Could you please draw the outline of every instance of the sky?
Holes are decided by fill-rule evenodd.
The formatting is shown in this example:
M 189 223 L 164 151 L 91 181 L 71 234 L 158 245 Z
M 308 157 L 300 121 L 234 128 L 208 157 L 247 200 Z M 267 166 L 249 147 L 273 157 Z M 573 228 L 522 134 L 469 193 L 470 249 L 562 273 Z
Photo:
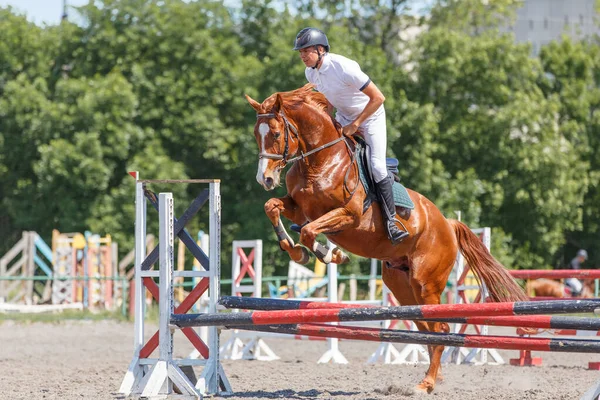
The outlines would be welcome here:
M 0 7 L 10 6 L 22 13 L 25 13 L 30 21 L 34 22 L 39 25 L 46 24 L 54 25 L 59 23 L 61 19 L 63 6 L 64 1 L 71 6 L 79 6 L 87 3 L 89 0 L 0 0 Z M 421 5 L 430 4 L 432 0 L 417 0 L 415 5 L 415 9 Z
M 54 25 L 59 23 L 61 19 L 63 7 L 63 1 L 66 1 L 68 5 L 77 6 L 87 4 L 88 0 L 0 0 L 0 6 L 11 6 L 21 13 L 25 13 L 30 21 L 34 22 L 39 25 L 45 23 Z

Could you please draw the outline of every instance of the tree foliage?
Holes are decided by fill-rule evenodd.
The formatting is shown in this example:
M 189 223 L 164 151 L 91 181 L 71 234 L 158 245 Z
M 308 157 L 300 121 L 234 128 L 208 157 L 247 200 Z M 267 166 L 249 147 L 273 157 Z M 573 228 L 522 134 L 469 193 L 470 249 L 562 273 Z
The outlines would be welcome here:
M 85 23 L 38 27 L 8 8 L 0 9 L 0 80 L 0 233 L 5 251 L 23 229 L 36 230 L 48 239 L 52 229 L 110 233 L 125 253 L 133 244 L 133 181 L 126 171 L 139 170 L 144 178 L 220 178 L 223 198 L 223 265 L 227 274 L 232 239 L 264 239 L 265 273 L 285 273 L 286 265 L 262 206 L 273 193 L 265 193 L 255 181 L 257 148 L 253 134 L 255 115 L 243 97 L 244 92 L 261 101 L 274 92 L 294 89 L 304 84 L 304 67 L 291 47 L 296 33 L 306 25 L 326 29 L 333 51 L 355 59 L 386 95 L 389 154 L 399 157 L 404 183 L 429 197 L 451 218 L 457 209 L 471 226 L 493 226 L 493 252 L 510 267 L 539 268 L 564 263 L 578 247 L 587 247 L 596 264 L 600 258 L 593 248 L 600 228 L 599 153 L 600 143 L 599 88 L 600 52 L 596 38 L 576 43 L 566 37 L 545 47 L 539 56 L 532 56 L 530 46 L 515 44 L 511 36 L 500 32 L 514 14 L 515 1 L 438 1 L 428 19 L 419 19 L 410 11 L 414 3 L 408 0 L 335 2 L 327 0 L 243 0 L 238 8 L 227 9 L 221 2 L 169 0 L 103 0 L 78 8 Z M 187 206 L 199 189 L 190 185 L 164 188 L 174 192 L 179 211 Z M 357 272 L 361 265 L 357 260 L 343 271 Z M 191 230 L 208 229 L 203 222 L 193 222 Z M 149 231 L 156 231 L 156 222 L 149 223 Z M 421 32 L 415 39 L 406 33 Z

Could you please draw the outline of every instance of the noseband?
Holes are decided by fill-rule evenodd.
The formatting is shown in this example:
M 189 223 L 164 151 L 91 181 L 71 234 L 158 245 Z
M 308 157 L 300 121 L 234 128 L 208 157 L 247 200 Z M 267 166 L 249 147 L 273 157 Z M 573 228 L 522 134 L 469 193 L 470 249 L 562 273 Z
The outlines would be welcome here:
M 289 150 L 290 132 L 291 131 L 293 132 L 293 136 L 298 140 L 298 131 L 296 127 L 289 122 L 283 111 L 280 111 L 279 114 L 273 113 L 269 113 L 257 114 L 257 119 L 262 117 L 271 118 L 277 118 L 278 115 L 283 119 L 285 127 L 284 131 L 284 135 L 285 145 L 283 154 L 276 154 L 264 152 L 259 153 L 259 159 L 265 159 L 282 160 L 284 165 L 285 165 L 289 162 L 295 161 L 295 159 L 288 160 L 287 158 Z
M 298 139 L 299 135 L 297 128 L 291 124 L 283 112 L 282 109 L 278 114 L 274 113 L 267 113 L 257 114 L 257 119 L 262 117 L 271 118 L 276 118 L 279 116 L 283 119 L 285 127 L 284 134 L 285 145 L 283 154 L 276 154 L 264 152 L 259 153 L 259 159 L 265 159 L 282 160 L 284 166 L 287 164 L 303 159 L 317 152 L 332 146 L 341 141 L 345 141 L 346 137 L 343 135 L 339 138 L 325 144 L 306 153 L 300 152 L 300 155 L 289 159 L 287 158 L 289 150 L 290 132 L 292 132 L 294 138 Z M 350 148 L 347 142 L 345 142 L 349 149 Z

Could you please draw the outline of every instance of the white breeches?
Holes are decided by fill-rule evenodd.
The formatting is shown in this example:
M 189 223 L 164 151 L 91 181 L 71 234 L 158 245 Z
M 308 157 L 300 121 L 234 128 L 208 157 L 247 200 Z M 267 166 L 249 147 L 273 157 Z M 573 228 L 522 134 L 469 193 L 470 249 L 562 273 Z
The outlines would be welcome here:
M 581 281 L 576 278 L 568 278 L 566 279 L 565 280 L 565 284 L 571 288 L 574 292 L 579 293 L 583 290 L 583 285 Z
M 386 164 L 386 158 L 387 136 L 385 111 L 381 110 L 377 116 L 373 115 L 359 127 L 359 131 L 370 148 L 370 160 L 373 178 L 376 184 L 388 176 Z M 336 112 L 336 119 L 342 126 L 346 126 L 352 122 Z

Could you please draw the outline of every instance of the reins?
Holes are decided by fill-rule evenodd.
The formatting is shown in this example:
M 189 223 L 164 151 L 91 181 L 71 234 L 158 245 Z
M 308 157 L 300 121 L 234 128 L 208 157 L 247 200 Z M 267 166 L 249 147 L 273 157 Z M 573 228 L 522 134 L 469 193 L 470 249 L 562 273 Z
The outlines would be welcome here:
M 285 145 L 283 154 L 276 154 L 264 152 L 259 153 L 259 159 L 265 159 L 282 160 L 284 167 L 289 163 L 293 163 L 299 160 L 303 160 L 309 156 L 316 153 L 333 146 L 338 143 L 343 141 L 348 149 L 350 154 L 351 162 L 345 174 L 343 184 L 344 188 L 349 194 L 351 198 L 358 188 L 360 183 L 360 178 L 356 161 L 356 152 L 352 150 L 346 137 L 340 132 L 341 137 L 316 148 L 305 153 L 300 151 L 300 155 L 287 159 L 289 149 L 290 131 L 292 132 L 294 137 L 298 140 L 299 136 L 298 129 L 292 124 L 289 121 L 282 110 L 278 113 L 263 113 L 257 114 L 257 119 L 262 117 L 269 118 L 277 118 L 278 115 L 283 119 L 285 127 L 284 134 Z M 357 174 L 357 183 L 353 191 L 348 188 L 348 182 L 350 167 L 356 164 Z

